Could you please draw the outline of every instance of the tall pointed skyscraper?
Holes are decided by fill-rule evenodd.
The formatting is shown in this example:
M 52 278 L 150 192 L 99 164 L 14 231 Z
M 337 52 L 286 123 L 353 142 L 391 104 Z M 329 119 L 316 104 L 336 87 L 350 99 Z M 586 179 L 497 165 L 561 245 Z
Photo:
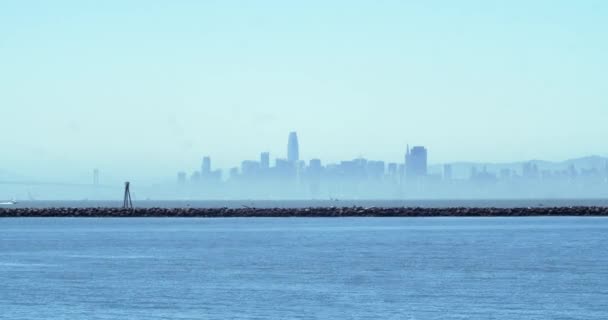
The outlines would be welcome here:
M 288 161 L 292 163 L 298 162 L 299 160 L 299 146 L 297 134 L 296 132 L 292 132 L 289 134 L 288 147 Z

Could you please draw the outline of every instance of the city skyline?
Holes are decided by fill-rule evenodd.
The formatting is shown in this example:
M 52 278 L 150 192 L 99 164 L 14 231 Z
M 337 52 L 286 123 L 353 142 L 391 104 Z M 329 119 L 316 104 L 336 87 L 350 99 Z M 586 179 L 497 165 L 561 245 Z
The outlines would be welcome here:
M 92 167 L 137 179 L 199 165 L 201 151 L 213 156 L 214 163 L 229 168 L 265 149 L 275 155 L 284 153 L 284 133 L 295 129 L 306 144 L 299 158 L 321 157 L 332 162 L 360 156 L 400 163 L 406 143 L 417 143 L 433 151 L 429 163 L 456 161 L 506 162 L 527 159 L 562 160 L 586 154 L 608 155 L 605 148 L 607 99 L 604 87 L 608 66 L 605 56 L 608 46 L 602 39 L 608 31 L 608 3 L 599 1 L 512 1 L 507 4 L 482 1 L 436 2 L 425 5 L 402 1 L 358 2 L 339 0 L 329 3 L 316 0 L 298 3 L 263 0 L 259 6 L 233 6 L 228 2 L 187 1 L 171 6 L 139 0 L 88 3 L 60 0 L 49 2 L 7 1 L 0 3 L 0 28 L 10 31 L 0 41 L 0 60 L 7 61 L 0 75 L 3 122 L 1 170 L 19 175 L 69 181 L 89 176 Z
M 212 175 L 194 171 L 190 176 L 184 171 L 178 173 L 177 190 L 188 190 L 189 196 L 216 197 L 238 195 L 253 199 L 296 198 L 343 198 L 347 199 L 370 198 L 394 199 L 425 197 L 449 198 L 454 197 L 527 197 L 531 195 L 542 197 L 582 195 L 599 196 L 608 195 L 608 158 L 598 159 L 591 165 L 566 164 L 560 167 L 539 161 L 525 161 L 520 163 L 519 167 L 481 164 L 469 164 L 463 175 L 463 164 L 446 163 L 429 171 L 428 157 L 430 151 L 423 146 L 406 146 L 402 162 L 389 162 L 360 157 L 333 163 L 323 162 L 322 158 L 313 158 L 306 161 L 298 157 L 300 144 L 296 132 L 290 132 L 287 140 L 286 157 L 277 156 L 271 165 L 269 152 L 261 152 L 258 160 L 244 160 L 239 167 L 233 167 L 228 170 L 206 168 Z M 209 165 L 209 156 L 205 156 L 202 162 Z M 222 177 L 222 171 L 229 173 Z
M 390 170 L 391 165 L 403 163 L 407 163 L 409 156 L 420 155 L 420 162 L 412 158 L 413 165 L 411 172 L 404 171 L 404 175 L 421 176 L 425 176 L 430 167 L 437 168 L 441 167 L 443 172 L 445 165 L 462 164 L 474 166 L 499 166 L 539 162 L 556 163 L 565 162 L 588 157 L 596 157 L 608 159 L 597 154 L 589 154 L 585 156 L 573 157 L 565 159 L 552 160 L 542 159 L 514 159 L 513 161 L 499 162 L 486 162 L 473 159 L 448 161 L 444 162 L 429 161 L 428 150 L 425 146 L 412 146 L 410 149 L 410 144 L 405 144 L 405 154 L 401 157 L 403 161 L 396 161 L 378 160 L 386 164 L 385 170 Z M 228 166 L 216 165 L 215 169 L 211 170 L 211 155 L 202 156 L 200 164 L 200 170 L 194 170 L 193 173 L 202 176 L 214 176 L 215 179 L 226 179 L 235 168 L 241 169 L 243 164 L 257 166 L 264 168 L 269 168 L 273 165 L 276 165 L 276 161 L 283 161 L 292 162 L 294 158 L 297 161 L 321 161 L 320 156 L 307 158 L 306 160 L 301 160 L 299 156 L 300 152 L 298 134 L 296 131 L 290 131 L 284 156 L 278 155 L 274 158 L 275 163 L 271 161 L 271 155 L 276 155 L 268 151 L 263 151 L 259 153 L 259 160 L 241 160 L 237 166 Z M 100 177 L 100 167 L 93 168 L 93 178 L 94 184 L 98 184 Z M 18 180 L 2 177 L 2 174 L 10 173 L 10 168 L 0 168 L 0 181 Z M 361 155 L 349 159 L 353 160 L 362 159 L 366 160 L 370 158 Z M 345 158 L 337 161 L 331 161 L 323 162 L 330 164 L 345 161 Z M 113 171 L 106 168 L 103 172 L 107 173 Z M 158 175 L 153 177 L 157 182 L 160 176 Z M 32 181 L 31 177 L 26 176 L 28 180 Z M 437 174 L 437 170 L 434 170 L 433 174 Z M 81 178 L 80 183 L 84 182 Z M 40 181 L 49 181 L 44 179 Z
M 424 146 L 411 146 L 406 144 L 402 162 L 397 162 L 382 160 L 376 160 L 385 164 L 383 172 L 391 171 L 394 165 L 404 165 L 403 170 L 403 176 L 413 178 L 427 176 L 429 167 L 442 167 L 442 173 L 448 172 L 446 174 L 452 178 L 453 172 L 451 167 L 444 167 L 459 164 L 468 164 L 474 166 L 496 166 L 518 164 L 523 164 L 522 175 L 531 170 L 527 165 L 533 165 L 534 163 L 551 162 L 567 162 L 576 158 L 557 161 L 550 161 L 542 159 L 532 159 L 507 162 L 481 162 L 473 160 L 467 161 L 450 161 L 442 163 L 434 163 L 428 161 L 428 149 Z M 222 178 L 224 179 L 229 177 L 230 173 L 241 170 L 245 167 L 248 169 L 266 169 L 287 163 L 298 163 L 305 166 L 314 163 L 322 164 L 322 157 L 313 157 L 306 160 L 299 157 L 300 151 L 300 146 L 297 131 L 290 131 L 288 137 L 286 147 L 286 152 L 283 156 L 279 155 L 274 158 L 274 166 L 271 163 L 271 153 L 267 151 L 263 151 L 259 153 L 259 160 L 242 160 L 239 166 L 234 166 L 227 168 L 218 167 L 211 171 L 211 156 L 207 155 L 202 157 L 201 171 L 194 171 L 194 174 L 199 174 L 204 175 L 215 174 L 215 179 Z M 366 157 L 361 156 L 350 159 L 353 160 L 369 160 Z M 336 162 L 327 162 L 326 164 L 330 165 L 350 160 L 343 159 Z M 608 160 L 601 163 L 603 168 L 608 168 Z M 586 157 L 600 157 L 595 154 Z M 436 170 L 432 174 L 437 174 Z M 406 165 L 410 162 L 410 166 Z
M 457 162 L 435 163 L 431 162 L 433 151 L 425 147 L 406 144 L 400 161 L 357 157 L 333 162 L 324 160 L 322 156 L 307 158 L 299 157 L 306 148 L 306 140 L 300 140 L 297 131 L 291 131 L 284 137 L 283 152 L 276 154 L 263 150 L 249 159 L 242 160 L 239 165 L 226 168 L 214 163 L 212 154 L 200 156 L 198 164 L 177 173 L 177 180 L 169 178 L 166 171 L 147 176 L 147 180 L 112 176 L 113 172 L 102 168 L 93 168 L 87 177 L 67 182 L 30 179 L 10 179 L 0 174 L 0 193 L 9 191 L 8 197 L 19 189 L 21 196 L 36 198 L 43 194 L 49 195 L 48 188 L 64 187 L 73 190 L 58 192 L 64 196 L 52 195 L 62 200 L 76 188 L 87 187 L 77 194 L 86 194 L 87 199 L 102 197 L 125 180 L 133 181 L 148 197 L 157 198 L 161 197 L 199 199 L 316 199 L 320 198 L 385 199 L 447 198 L 530 197 L 601 197 L 608 196 L 608 157 L 591 156 L 558 162 L 527 160 L 510 163 Z
M 444 162 L 432 161 L 433 158 L 428 156 L 428 149 L 424 146 L 412 146 L 405 144 L 405 152 L 401 157 L 402 161 L 394 161 L 383 159 L 377 160 L 386 164 L 386 171 L 392 170 L 391 166 L 407 162 L 408 156 L 420 154 L 421 163 L 416 164 L 416 160 L 412 160 L 413 164 L 411 173 L 406 171 L 404 175 L 426 175 L 429 168 L 434 168 L 433 174 L 438 174 L 437 168 L 442 167 L 441 173 L 445 171 L 445 165 L 458 164 L 466 164 L 472 166 L 500 166 L 532 162 L 565 162 L 583 157 L 602 157 L 597 154 L 590 154 L 586 156 L 573 157 L 559 160 L 535 159 L 521 159 L 505 162 L 486 162 L 474 159 L 449 161 Z M 237 162 L 238 166 L 224 166 L 216 163 L 215 169 L 211 171 L 211 155 L 204 155 L 200 164 L 200 170 L 185 170 L 202 177 L 214 176 L 214 179 L 225 180 L 235 168 L 242 169 L 243 162 L 251 168 L 258 166 L 266 168 L 276 165 L 276 160 L 284 160 L 290 162 L 290 158 L 300 162 L 299 138 L 297 131 L 290 131 L 284 154 L 267 151 L 260 152 L 257 160 L 242 160 Z M 19 176 L 11 176 L 11 168 L 0 168 L 0 181 L 31 181 L 52 182 L 53 180 L 44 178 L 40 180 L 32 176 L 23 175 Z M 95 167 L 93 171 L 93 181 L 98 185 L 100 178 L 100 171 L 106 174 L 105 178 L 111 177 L 111 181 L 122 180 L 117 174 L 121 171 L 115 171 L 111 168 Z M 80 179 L 70 181 L 60 180 L 55 182 L 62 183 L 75 183 L 84 183 L 89 180 L 89 170 L 81 171 Z M 162 171 L 153 175 L 149 175 L 147 181 L 156 181 L 163 180 L 162 176 L 166 177 L 167 171 Z M 303 160 L 310 161 L 321 161 L 322 156 L 317 155 Z M 362 155 L 350 158 L 350 160 L 365 159 L 372 159 Z M 346 159 L 339 159 L 335 161 L 323 161 L 328 164 L 342 162 Z M 191 178 L 190 174 L 185 174 L 187 179 Z M 190 160 L 182 159 L 186 162 L 194 163 Z M 462 179 L 463 175 L 461 174 L 458 178 Z M 401 158 L 395 155 L 394 159 Z M 397 150 L 394 154 L 400 154 Z M 140 177 L 139 180 L 146 181 Z M 276 157 L 271 160 L 271 156 Z

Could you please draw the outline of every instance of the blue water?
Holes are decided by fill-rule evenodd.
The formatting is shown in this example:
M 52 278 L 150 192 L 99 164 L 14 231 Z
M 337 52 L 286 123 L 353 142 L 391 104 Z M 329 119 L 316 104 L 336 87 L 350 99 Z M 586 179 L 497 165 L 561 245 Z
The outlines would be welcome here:
M 0 219 L 0 319 L 608 319 L 608 218 L 564 218 L 389 218 L 253 219 Z

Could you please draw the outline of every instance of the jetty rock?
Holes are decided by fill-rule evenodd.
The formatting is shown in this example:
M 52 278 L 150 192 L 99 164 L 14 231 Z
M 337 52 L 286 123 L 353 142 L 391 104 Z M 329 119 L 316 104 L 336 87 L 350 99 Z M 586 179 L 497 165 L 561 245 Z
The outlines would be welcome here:
M 213 218 L 244 217 L 382 217 L 511 217 L 534 216 L 608 216 L 608 207 L 584 206 L 586 207 L 538 207 L 516 208 L 458 207 L 448 208 L 396 207 L 374 207 L 370 208 L 360 207 L 320 207 L 298 208 L 208 208 L 135 208 L 131 209 L 106 207 L 84 208 L 0 208 L 0 218 L 35 217 L 138 217 L 190 217 Z

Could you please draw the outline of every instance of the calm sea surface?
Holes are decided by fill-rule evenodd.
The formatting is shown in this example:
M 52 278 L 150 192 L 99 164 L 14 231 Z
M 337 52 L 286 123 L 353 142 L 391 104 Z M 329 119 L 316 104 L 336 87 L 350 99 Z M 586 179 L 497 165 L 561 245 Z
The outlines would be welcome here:
M 169 219 L 0 219 L 0 319 L 608 319 L 608 218 L 561 218 L 303 218 Z

